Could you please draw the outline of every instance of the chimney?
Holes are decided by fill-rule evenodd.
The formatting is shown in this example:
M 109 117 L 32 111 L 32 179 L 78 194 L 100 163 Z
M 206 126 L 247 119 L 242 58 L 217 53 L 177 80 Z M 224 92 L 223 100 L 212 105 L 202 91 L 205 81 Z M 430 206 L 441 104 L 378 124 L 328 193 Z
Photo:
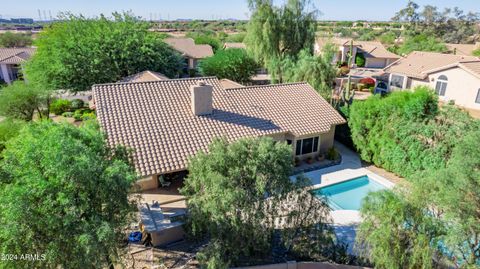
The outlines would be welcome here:
M 191 94 L 191 106 L 193 114 L 198 116 L 212 114 L 213 109 L 212 100 L 212 93 L 213 87 L 204 83 L 206 82 L 198 82 L 198 84 L 190 86 Z

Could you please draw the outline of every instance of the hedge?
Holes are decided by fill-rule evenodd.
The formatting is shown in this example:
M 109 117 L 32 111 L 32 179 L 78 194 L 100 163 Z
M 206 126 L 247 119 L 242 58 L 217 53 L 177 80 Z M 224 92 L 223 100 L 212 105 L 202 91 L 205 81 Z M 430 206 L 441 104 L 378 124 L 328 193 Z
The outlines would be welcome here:
M 386 97 L 374 96 L 362 102 L 354 102 L 350 110 L 348 123 L 351 130 L 352 140 L 362 159 L 405 177 L 409 177 L 421 171 L 429 169 L 438 169 L 444 167 L 449 159 L 453 148 L 458 142 L 458 138 L 470 131 L 480 130 L 480 124 L 466 113 L 453 106 L 445 105 L 439 109 L 437 97 L 430 88 L 420 87 L 411 92 L 405 91 L 392 93 Z

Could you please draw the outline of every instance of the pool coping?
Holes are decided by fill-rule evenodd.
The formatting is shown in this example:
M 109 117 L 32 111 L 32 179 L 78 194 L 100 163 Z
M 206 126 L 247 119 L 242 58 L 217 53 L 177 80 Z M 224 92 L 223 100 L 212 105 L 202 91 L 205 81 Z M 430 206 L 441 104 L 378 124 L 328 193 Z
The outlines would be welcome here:
M 372 172 L 364 168 L 359 168 L 357 169 L 349 169 L 341 170 L 334 172 L 322 175 L 320 184 L 315 184 L 308 187 L 307 186 L 308 190 L 313 190 L 344 182 L 364 176 L 367 176 L 380 184 L 384 186 L 388 189 L 392 189 L 396 184 L 388 180 L 383 177 Z M 305 175 L 307 177 L 309 176 Z

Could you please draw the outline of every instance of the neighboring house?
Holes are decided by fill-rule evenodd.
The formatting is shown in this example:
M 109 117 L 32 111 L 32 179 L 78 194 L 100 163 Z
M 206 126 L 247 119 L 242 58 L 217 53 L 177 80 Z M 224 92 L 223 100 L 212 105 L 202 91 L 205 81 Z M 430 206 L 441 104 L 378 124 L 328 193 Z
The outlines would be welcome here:
M 219 82 L 223 89 L 227 89 L 240 88 L 245 86 L 241 84 L 229 79 L 220 79 Z
M 294 157 L 303 159 L 324 153 L 333 146 L 335 126 L 346 122 L 338 112 L 307 83 L 299 83 L 244 87 L 229 89 L 224 89 L 216 77 L 203 77 L 201 78 L 179 79 L 151 82 L 102 84 L 93 86 L 93 95 L 95 100 L 98 119 L 101 127 L 106 134 L 110 145 L 123 145 L 133 149 L 133 162 L 137 171 L 143 178 L 137 184 L 143 189 L 157 188 L 159 176 L 186 170 L 189 158 L 200 151 L 205 151 L 214 138 L 223 137 L 231 141 L 246 137 L 270 136 L 278 141 L 284 141 L 291 145 Z
M 5 83 L 10 84 L 19 77 L 20 71 L 22 68 L 22 64 L 32 56 L 36 49 L 33 48 L 0 48 L 0 81 L 4 81 Z
M 120 81 L 119 80 L 120 83 L 127 82 L 145 82 L 152 81 L 169 80 L 169 78 L 162 74 L 157 72 L 147 70 L 130 76 L 126 77 Z
M 196 45 L 193 39 L 189 38 L 166 38 L 165 41 L 168 44 L 174 49 L 181 53 L 184 58 L 189 70 L 190 69 L 196 69 L 198 64 L 199 60 L 212 56 L 213 56 L 213 50 L 211 46 L 204 44 L 200 45 Z
M 243 43 L 241 43 L 237 42 L 239 43 L 226 42 L 224 45 L 224 49 L 235 48 L 246 49 L 246 45 Z
M 457 105 L 470 109 L 480 110 L 480 59 L 473 56 L 466 56 L 428 52 L 412 52 L 406 57 L 401 59 L 385 68 L 385 72 L 389 74 L 388 86 L 390 91 L 400 89 L 412 89 L 418 86 L 428 86 L 434 89 L 439 96 L 439 100 L 445 102 L 453 101 Z
M 320 54 L 323 48 L 328 44 L 333 44 L 336 50 L 333 61 L 335 63 L 341 63 L 348 62 L 348 57 L 350 50 L 352 40 L 353 42 L 352 67 L 355 67 L 355 60 L 358 55 L 362 53 L 365 58 L 365 68 L 383 68 L 392 63 L 401 57 L 387 50 L 381 42 L 373 41 L 357 41 L 350 39 L 344 39 L 338 38 L 328 39 L 322 38 L 317 40 L 314 48 L 316 54 Z
M 475 43 L 477 44 L 446 44 L 447 47 L 449 51 L 449 53 L 457 55 L 468 56 L 473 56 L 473 52 L 478 49 L 480 49 L 480 42 Z

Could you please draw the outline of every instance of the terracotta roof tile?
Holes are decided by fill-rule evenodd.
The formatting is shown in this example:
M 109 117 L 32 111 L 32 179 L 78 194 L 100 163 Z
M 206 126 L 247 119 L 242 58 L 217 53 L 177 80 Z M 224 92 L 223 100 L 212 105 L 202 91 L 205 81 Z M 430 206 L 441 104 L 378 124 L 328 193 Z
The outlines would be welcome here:
M 183 54 L 196 59 L 200 59 L 208 57 L 213 56 L 213 51 L 212 46 L 204 44 L 200 45 L 196 45 L 193 39 L 189 38 L 166 38 L 165 41 L 168 44 L 173 48 Z
M 145 82 L 152 81 L 169 80 L 169 78 L 162 74 L 157 72 L 149 71 L 147 70 L 124 78 L 119 82 Z
M 244 137 L 254 137 L 272 134 L 290 132 L 296 136 L 328 132 L 332 126 L 346 122 L 331 106 L 306 83 L 302 83 L 223 89 L 216 77 L 192 78 L 150 82 L 105 84 L 92 86 L 99 122 L 106 134 L 111 145 L 121 144 L 134 149 L 134 163 L 139 173 L 143 176 L 166 173 L 185 169 L 189 157 L 201 150 L 206 150 L 214 137 L 226 137 L 231 141 Z M 195 85 L 201 81 L 213 86 L 213 114 L 195 117 L 191 110 L 190 86 Z
M 433 71 L 441 69 L 446 66 L 456 65 L 463 62 L 476 62 L 480 61 L 480 59 L 476 57 L 472 56 L 467 56 L 446 54 L 431 52 L 420 52 L 416 51 L 411 53 L 404 58 L 398 60 L 385 68 L 385 72 L 390 73 L 404 74 L 404 75 L 420 79 L 424 79 Z
M 29 59 L 34 53 L 36 49 L 34 48 L 0 48 L 0 63 L 5 64 L 18 64 L 23 62 Z

